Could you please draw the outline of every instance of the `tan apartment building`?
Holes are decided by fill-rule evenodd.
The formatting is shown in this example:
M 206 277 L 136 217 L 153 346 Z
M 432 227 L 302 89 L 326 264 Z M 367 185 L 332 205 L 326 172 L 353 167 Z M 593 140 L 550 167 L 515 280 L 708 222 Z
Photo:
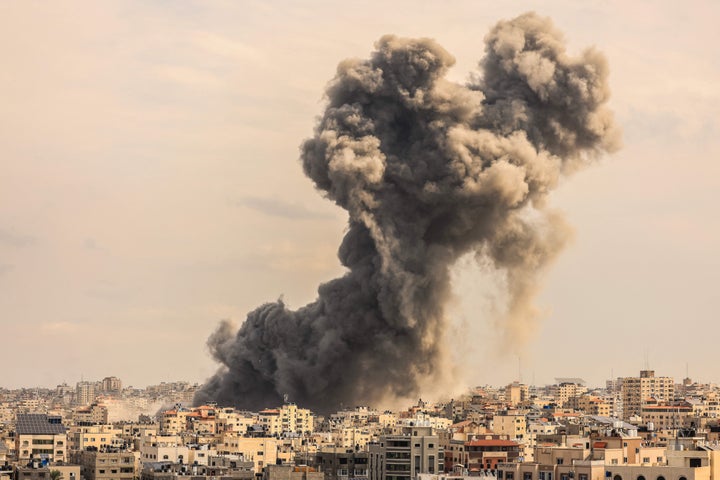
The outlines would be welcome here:
M 261 472 L 264 466 L 277 464 L 279 442 L 276 438 L 254 437 L 242 437 L 230 432 L 226 432 L 220 436 L 220 440 L 217 446 L 218 454 L 242 455 L 245 460 L 254 462 L 256 474 Z
M 311 433 L 314 429 L 314 418 L 310 410 L 296 407 L 298 406 L 291 403 L 275 409 L 266 409 L 259 412 L 259 422 L 263 427 L 267 435 L 274 436 L 279 436 L 290 433 L 298 434 Z
M 62 424 L 60 416 L 50 416 L 43 414 L 17 414 L 15 433 L 15 450 L 19 463 L 27 462 L 31 457 L 35 459 L 46 459 L 50 462 L 64 462 L 67 457 L 67 438 L 66 427 Z
M 582 412 L 587 415 L 610 417 L 612 410 L 612 405 L 608 402 L 600 397 L 596 396 L 583 394 L 579 396 L 569 398 L 565 405 L 569 407 Z
M 674 400 L 674 379 L 671 377 L 656 377 L 654 370 L 642 370 L 639 377 L 626 377 L 622 379 L 621 388 L 621 394 L 623 410 L 623 419 L 627 420 L 631 417 L 640 415 L 642 406 L 652 399 L 658 403 L 662 402 L 667 403 Z
M 517 382 L 513 382 L 505 387 L 504 393 L 505 397 L 505 402 L 512 406 L 516 406 L 523 402 L 527 401 L 529 398 L 529 388 L 527 385 Z
M 182 439 L 176 435 L 147 435 L 142 437 L 139 448 L 140 460 L 141 464 L 155 462 L 166 462 L 177 463 L 181 461 L 187 463 L 189 456 L 189 448 L 183 444 Z
M 526 417 L 525 414 L 517 412 L 507 412 L 505 413 L 497 414 L 493 416 L 493 420 L 492 429 L 495 434 L 506 437 L 513 440 L 525 438 L 527 429 Z
M 549 393 L 554 399 L 558 406 L 566 406 L 570 399 L 580 396 L 587 392 L 587 388 L 582 384 L 581 385 L 582 380 L 578 379 L 574 382 L 568 381 L 564 381 L 549 387 Z
M 689 405 L 653 404 L 646 404 L 641 407 L 641 413 L 640 413 L 642 424 L 650 429 L 659 430 L 669 430 L 682 428 L 685 424 L 688 418 L 694 418 L 693 406 Z
M 106 406 L 95 403 L 77 407 L 72 410 L 72 418 L 75 425 L 87 425 L 108 424 L 108 410 Z
M 70 448 L 75 451 L 84 450 L 90 447 L 99 449 L 106 447 L 117 447 L 126 442 L 121 438 L 123 431 L 119 428 L 117 428 L 112 425 L 106 425 L 78 426 L 76 425 L 69 428 L 67 435 Z
M 97 451 L 92 449 L 76 452 L 72 454 L 72 462 L 80 466 L 81 473 L 83 480 L 132 480 L 138 476 L 139 458 L 139 454 L 135 452 L 125 451 Z

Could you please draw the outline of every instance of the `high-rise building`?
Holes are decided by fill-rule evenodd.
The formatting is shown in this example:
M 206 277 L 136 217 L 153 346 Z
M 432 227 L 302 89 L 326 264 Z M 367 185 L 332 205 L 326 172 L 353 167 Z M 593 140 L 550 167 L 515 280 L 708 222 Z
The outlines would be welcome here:
M 621 392 L 623 411 L 623 419 L 626 420 L 633 416 L 640 416 L 643 405 L 652 399 L 654 403 L 671 402 L 674 398 L 674 379 L 671 377 L 656 377 L 654 370 L 642 370 L 639 377 L 626 377 L 622 379 L 621 388 Z
M 75 403 L 78 405 L 87 405 L 95 401 L 96 395 L 96 382 L 81 381 L 76 383 L 76 390 Z
M 116 377 L 112 376 L 111 377 L 107 377 L 102 380 L 102 391 L 108 393 L 116 393 L 122 391 L 122 383 L 120 379 Z

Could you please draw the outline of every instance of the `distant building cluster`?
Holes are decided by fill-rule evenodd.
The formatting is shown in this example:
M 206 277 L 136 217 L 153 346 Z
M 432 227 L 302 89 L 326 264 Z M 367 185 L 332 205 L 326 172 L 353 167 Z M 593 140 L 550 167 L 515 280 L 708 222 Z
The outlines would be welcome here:
M 400 411 L 381 411 L 364 405 L 323 416 L 295 404 L 271 405 L 254 413 L 216 404 L 189 407 L 196 386 L 184 382 L 164 383 L 142 389 L 125 388 L 117 377 L 48 389 L 0 390 L 0 480 L 183 480 L 318 480 L 720 480 L 720 421 L 718 408 L 720 389 L 715 385 L 658 376 L 651 370 L 642 370 L 637 377 L 613 378 L 602 388 L 588 388 L 581 378 L 557 378 L 555 384 L 541 387 L 514 382 L 502 387 L 478 386 L 459 398 L 439 403 L 421 401 Z

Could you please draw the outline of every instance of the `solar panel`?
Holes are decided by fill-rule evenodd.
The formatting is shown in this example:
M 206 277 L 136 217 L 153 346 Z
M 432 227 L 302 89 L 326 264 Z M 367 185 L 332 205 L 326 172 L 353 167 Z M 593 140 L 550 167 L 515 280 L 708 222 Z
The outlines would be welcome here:
M 17 414 L 16 431 L 19 434 L 62 434 L 66 432 L 66 427 L 59 421 L 59 417 L 48 417 L 48 415 L 42 414 Z

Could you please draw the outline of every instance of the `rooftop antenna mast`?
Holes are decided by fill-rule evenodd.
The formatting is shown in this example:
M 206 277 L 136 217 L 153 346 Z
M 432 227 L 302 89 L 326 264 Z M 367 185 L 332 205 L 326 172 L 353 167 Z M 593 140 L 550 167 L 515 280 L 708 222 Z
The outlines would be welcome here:
M 518 373 L 519 383 L 522 383 L 522 368 L 521 357 L 522 356 L 518 355 Z

